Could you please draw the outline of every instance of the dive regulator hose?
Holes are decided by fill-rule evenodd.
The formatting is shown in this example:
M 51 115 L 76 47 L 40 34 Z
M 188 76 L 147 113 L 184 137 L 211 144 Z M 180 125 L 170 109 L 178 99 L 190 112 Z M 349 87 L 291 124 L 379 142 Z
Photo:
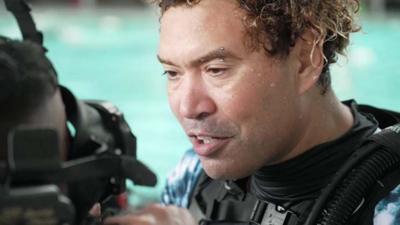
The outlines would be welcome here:
M 373 135 L 362 151 L 355 152 L 349 160 L 337 173 L 330 184 L 323 190 L 321 195 L 316 201 L 304 225 L 347 225 L 352 215 L 363 205 L 364 201 L 370 190 L 378 180 L 394 170 L 400 168 L 400 124 L 395 125 L 387 128 L 378 133 Z

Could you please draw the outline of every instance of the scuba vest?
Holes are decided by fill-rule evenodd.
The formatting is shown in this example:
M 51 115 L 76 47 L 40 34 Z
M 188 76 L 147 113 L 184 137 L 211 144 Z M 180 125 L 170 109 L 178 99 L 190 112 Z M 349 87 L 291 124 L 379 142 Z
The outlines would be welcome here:
M 380 109 L 365 105 L 358 105 L 360 111 L 372 114 L 379 121 L 379 127 L 383 130 L 369 137 L 348 159 L 339 169 L 322 190 L 317 198 L 298 202 L 286 208 L 277 204 L 259 199 L 253 194 L 245 190 L 249 180 L 248 177 L 235 181 L 223 181 L 210 179 L 203 171 L 198 180 L 191 198 L 189 209 L 200 225 L 318 225 L 372 225 L 374 214 L 374 210 L 378 202 L 388 195 L 394 188 L 400 184 L 400 113 Z

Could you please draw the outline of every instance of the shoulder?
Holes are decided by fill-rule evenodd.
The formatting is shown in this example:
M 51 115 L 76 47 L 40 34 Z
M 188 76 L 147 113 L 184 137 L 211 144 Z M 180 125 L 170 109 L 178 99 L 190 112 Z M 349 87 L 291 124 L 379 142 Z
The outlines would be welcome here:
M 181 160 L 175 168 L 170 174 L 167 179 L 165 188 L 162 193 L 161 199 L 163 204 L 171 204 L 182 207 L 188 207 L 191 195 L 196 185 L 198 179 L 201 174 L 202 170 L 201 164 L 199 159 L 193 150 L 188 150 L 184 155 Z

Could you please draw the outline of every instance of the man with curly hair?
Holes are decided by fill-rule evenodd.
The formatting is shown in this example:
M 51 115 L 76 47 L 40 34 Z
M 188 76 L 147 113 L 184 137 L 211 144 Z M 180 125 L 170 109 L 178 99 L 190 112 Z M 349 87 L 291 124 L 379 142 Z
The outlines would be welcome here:
M 338 54 L 343 54 L 349 42 L 349 35 L 359 30 L 353 19 L 360 6 L 358 0 L 323 0 L 319 1 L 301 0 L 161 0 L 157 2 L 161 9 L 159 59 L 164 68 L 168 81 L 168 95 L 171 108 L 193 145 L 193 150 L 188 151 L 181 162 L 168 179 L 162 199 L 165 206 L 153 205 L 136 214 L 110 218 L 105 222 L 112 224 L 269 224 L 277 225 L 290 224 L 305 224 L 315 201 L 342 165 L 366 139 L 379 130 L 377 121 L 371 116 L 359 110 L 354 100 L 340 102 L 331 87 L 329 66 L 337 60 Z M 350 220 L 354 225 L 366 220 L 372 225 L 374 212 L 373 206 L 366 213 L 354 214 Z

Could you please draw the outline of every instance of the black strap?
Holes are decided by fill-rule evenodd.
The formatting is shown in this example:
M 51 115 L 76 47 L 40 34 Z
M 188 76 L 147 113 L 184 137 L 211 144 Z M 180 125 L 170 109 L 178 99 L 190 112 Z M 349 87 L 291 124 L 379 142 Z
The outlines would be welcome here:
M 14 16 L 16 19 L 21 31 L 24 40 L 29 40 L 34 42 L 40 45 L 41 46 L 43 46 L 43 34 L 39 31 L 36 28 L 36 26 L 30 13 L 31 10 L 28 4 L 23 0 L 4 0 L 7 10 L 11 12 Z

